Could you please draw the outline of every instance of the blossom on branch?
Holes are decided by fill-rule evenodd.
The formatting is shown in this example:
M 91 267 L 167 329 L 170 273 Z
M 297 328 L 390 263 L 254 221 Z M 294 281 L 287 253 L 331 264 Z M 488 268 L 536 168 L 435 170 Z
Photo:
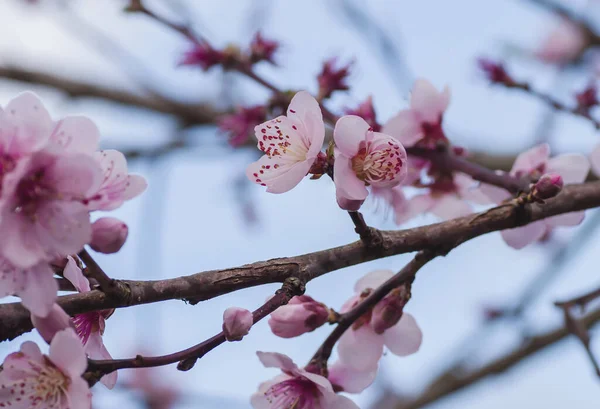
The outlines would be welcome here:
M 279 307 L 271 314 L 268 323 L 273 333 L 278 336 L 284 338 L 292 338 L 314 330 L 320 327 L 327 322 L 329 315 L 329 309 L 323 304 L 306 295 L 294 296 L 287 304 Z
M 384 344 L 393 354 L 400 356 L 406 356 L 417 352 L 422 342 L 422 333 L 415 320 L 410 314 L 399 311 L 394 311 L 394 317 L 382 317 L 383 310 L 389 308 L 391 303 L 402 308 L 407 301 L 407 294 L 402 291 L 391 293 L 386 297 L 401 296 L 400 300 L 383 299 L 371 310 L 358 319 L 342 336 L 338 344 L 338 351 L 340 362 L 353 368 L 358 371 L 367 372 L 375 369 L 383 353 Z M 348 300 L 340 310 L 342 314 L 352 309 L 366 297 L 376 288 L 392 277 L 394 273 L 389 270 L 376 270 L 361 278 L 355 285 L 355 295 Z
M 257 355 L 266 368 L 280 368 L 283 373 L 271 380 L 261 384 L 257 393 L 252 396 L 251 403 L 254 409 L 313 409 L 317 408 L 324 409 L 358 409 L 357 405 L 348 398 L 335 393 L 331 383 L 327 378 L 300 368 L 287 356 L 279 353 L 268 353 L 258 351 Z
M 404 146 L 409 147 L 416 146 L 433 148 L 441 143 L 447 144 L 447 140 L 442 128 L 442 123 L 443 115 L 449 104 L 450 100 L 450 92 L 447 86 L 441 93 L 428 81 L 424 79 L 417 79 L 413 87 L 410 99 L 410 108 L 401 111 L 389 120 L 382 128 L 382 132 L 393 136 L 399 140 Z
M 261 105 L 249 107 L 238 107 L 233 114 L 224 115 L 219 118 L 218 123 L 219 129 L 229 135 L 229 143 L 235 147 L 243 145 L 248 139 L 255 127 L 266 119 L 266 108 Z
M 356 210 L 368 196 L 367 185 L 376 188 L 392 188 L 400 184 L 407 175 L 407 155 L 403 146 L 394 138 L 384 133 L 374 132 L 365 120 L 357 116 L 347 115 L 338 120 L 334 130 L 335 152 L 334 179 L 338 203 L 344 210 Z
M 300 91 L 292 99 L 287 111 L 287 116 L 280 116 L 255 127 L 255 135 L 258 141 L 258 148 L 265 154 L 258 161 L 249 165 L 246 171 L 247 177 L 253 182 L 267 187 L 267 192 L 274 193 L 285 193 L 297 185 L 306 176 L 321 150 L 324 140 L 325 132 L 323 118 L 318 102 L 306 91 Z
M 246 335 L 247 335 L 254 322 L 252 312 L 243 308 L 231 307 L 226 309 L 223 315 L 223 323 L 222 328 L 227 341 L 239 341 Z
M 118 252 L 124 244 L 128 235 L 128 228 L 125 223 L 118 219 L 110 217 L 104 217 L 95 221 L 92 225 L 92 236 L 90 246 L 95 251 L 106 254 L 110 254 Z
M 541 180 L 544 174 L 555 174 L 561 177 L 560 183 L 568 184 L 579 183 L 584 181 L 590 169 L 590 164 L 585 156 L 578 154 L 565 154 L 550 158 L 550 148 L 548 144 L 541 144 L 521 153 L 516 159 L 510 172 L 512 176 L 529 178 L 533 181 Z M 501 234 L 505 242 L 510 246 L 516 249 L 522 248 L 533 242 L 537 241 L 543 237 L 555 227 L 560 226 L 573 226 L 581 223 L 585 215 L 584 211 L 578 211 L 551 217 L 541 220 L 513 229 L 503 230 Z M 490 199 L 499 204 L 512 197 L 509 192 L 498 187 L 482 184 L 481 189 Z M 555 177 L 553 182 L 558 183 Z
M 318 74 L 317 79 L 319 86 L 318 99 L 320 100 L 328 98 L 336 91 L 341 91 L 348 90 L 349 86 L 346 82 L 347 77 L 350 75 L 351 62 L 344 66 L 336 67 L 338 58 L 334 57 L 323 63 L 322 71 Z
M 185 52 L 182 58 L 179 62 L 178 66 L 200 66 L 203 71 L 207 71 L 213 66 L 222 64 L 226 58 L 223 52 L 215 49 L 206 42 L 193 43 L 191 49 Z
M 270 63 L 275 65 L 275 62 L 273 58 L 275 53 L 278 49 L 280 45 L 277 41 L 266 39 L 262 36 L 260 31 L 255 34 L 250 45 L 250 62 L 255 63 L 262 61 L 266 61 Z
M 51 342 L 49 355 L 43 355 L 37 345 L 31 341 L 23 342 L 20 351 L 7 356 L 3 364 L 3 369 L 0 373 L 0 406 L 15 408 L 82 409 L 91 409 L 91 394 L 88 384 L 82 377 L 87 365 L 86 357 L 81 344 L 72 329 L 67 329 L 57 333 Z

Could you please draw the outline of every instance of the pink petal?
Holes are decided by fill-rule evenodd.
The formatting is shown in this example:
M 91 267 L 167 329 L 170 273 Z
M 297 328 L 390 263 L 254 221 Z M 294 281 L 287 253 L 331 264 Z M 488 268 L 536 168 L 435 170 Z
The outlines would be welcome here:
M 339 196 L 346 199 L 353 200 L 364 200 L 368 196 L 368 192 L 363 181 L 358 178 L 352 168 L 350 159 L 342 155 L 336 155 L 336 159 L 334 165 L 334 182 L 337 190 L 339 190 Z
M 546 225 L 541 221 L 537 221 L 524 226 L 512 229 L 504 230 L 501 233 L 504 240 L 508 245 L 516 249 L 521 249 L 530 244 L 540 239 L 547 231 Z
M 69 116 L 57 122 L 56 126 L 52 133 L 50 140 L 55 143 L 63 147 L 66 152 L 75 153 L 86 153 L 91 154 L 97 149 L 100 136 L 98 128 L 89 118 L 82 116 Z
M 429 211 L 443 220 L 448 220 L 459 217 L 465 216 L 473 213 L 472 207 L 463 200 L 452 194 L 445 194 L 438 198 L 433 206 Z
M 393 117 L 389 119 L 387 123 L 383 126 L 382 131 L 385 134 L 391 135 L 402 143 L 405 147 L 411 147 L 423 137 L 423 134 L 421 124 L 415 111 L 408 109 L 401 111 Z
M 589 156 L 589 160 L 591 164 L 592 169 L 596 176 L 600 176 L 600 144 L 593 149 L 593 150 Z
M 266 382 L 262 382 L 259 386 L 258 391 L 251 396 L 251 404 L 254 409 L 272 409 L 272 401 L 266 397 L 265 392 L 274 385 L 275 385 L 291 378 L 289 375 L 281 374 Z
M 421 346 L 423 334 L 412 314 L 404 313 L 398 323 L 384 332 L 383 336 L 386 347 L 394 354 L 398 356 L 406 356 L 416 353 Z
M 290 373 L 294 373 L 298 371 L 298 368 L 294 362 L 287 356 L 283 354 L 271 352 L 267 352 L 257 351 L 257 355 L 262 364 L 267 368 L 280 368 L 283 372 Z
M 546 143 L 535 146 L 517 156 L 510 173 L 513 175 L 519 172 L 527 173 L 546 164 L 550 155 L 550 146 Z
M 321 393 L 325 395 L 330 394 L 334 394 L 334 392 L 331 383 L 328 379 L 323 376 L 302 370 L 300 370 L 299 375 L 308 379 L 317 385 Z
M 123 193 L 123 198 L 125 201 L 130 200 L 138 196 L 145 191 L 148 185 L 147 180 L 143 176 L 134 174 L 130 174 L 128 177 L 127 187 L 125 189 Z
M 13 142 L 19 144 L 23 149 L 29 144 L 29 152 L 39 149 L 49 138 L 53 125 L 52 119 L 40 100 L 33 92 L 24 92 L 13 99 L 8 103 L 4 110 L 4 114 L 18 127 L 18 140 Z
M 272 164 L 272 160 L 265 154 L 260 160 L 249 165 L 246 172 L 249 179 L 255 181 L 254 173 L 258 174 L 261 181 L 267 185 L 267 192 L 272 193 L 284 193 L 290 190 L 302 181 L 307 174 L 313 162 L 304 161 L 296 163 L 290 167 L 281 166 L 279 169 L 274 169 L 273 165 L 269 171 L 262 169 L 263 164 Z M 260 175 L 260 170 L 266 171 Z
M 395 223 L 399 225 L 404 223 L 409 220 L 423 213 L 427 212 L 438 202 L 428 194 L 420 194 L 422 195 L 417 195 L 408 200 L 404 206 L 396 208 L 395 211 Z
M 41 263 L 31 268 L 21 272 L 27 275 L 24 289 L 19 294 L 23 304 L 32 314 L 44 318 L 52 311 L 54 303 L 57 297 L 58 285 L 54 278 L 52 269 L 46 263 Z
M 306 133 L 310 148 L 307 154 L 307 158 L 314 158 L 320 151 L 323 145 L 325 134 L 325 129 L 321 110 L 319 105 L 315 98 L 306 91 L 299 91 L 292 99 L 287 111 L 287 117 L 297 121 L 301 123 Z
M 69 409 L 91 409 L 92 405 L 92 394 L 89 388 L 88 384 L 84 379 L 79 376 L 74 376 L 76 377 L 72 377 L 71 382 L 67 390 L 68 406 Z
M 358 371 L 351 367 L 338 361 L 329 366 L 328 378 L 332 384 L 342 387 L 344 392 L 355 393 L 360 393 L 372 384 L 376 377 L 377 373 L 377 367 L 368 371 Z
M 67 256 L 67 263 L 63 271 L 64 278 L 68 280 L 74 285 L 78 292 L 86 292 L 90 291 L 90 285 L 88 280 L 83 274 L 82 270 L 78 266 L 75 260 L 71 256 Z
M 354 288 L 355 293 L 359 294 L 368 289 L 374 289 L 380 286 L 394 275 L 394 272 L 391 270 L 375 270 L 370 272 L 358 280 L 355 285 Z
M 112 357 L 104 345 L 102 337 L 99 332 L 92 332 L 89 337 L 86 343 L 84 348 L 89 358 L 94 359 L 105 360 L 112 359 Z M 108 389 L 113 389 L 117 381 L 118 375 L 117 370 L 104 376 L 99 381 L 104 384 Z
M 91 240 L 92 230 L 88 212 L 84 205 L 78 202 L 64 202 L 60 203 L 55 201 L 47 204 L 41 208 L 38 213 L 39 217 L 38 222 L 34 225 L 35 231 L 35 235 L 49 254 L 74 254 L 79 252 L 83 247 L 87 243 Z
M 30 359 L 36 362 L 41 363 L 45 360 L 37 344 L 31 341 L 26 341 L 21 345 L 20 350 L 23 353 Z
M 562 176 L 564 184 L 569 184 L 580 183 L 585 181 L 590 169 L 590 164 L 588 160 L 584 155 L 578 154 L 564 154 L 555 157 L 548 160 L 548 166 L 545 173 L 556 173 Z
M 358 211 L 364 202 L 364 200 L 352 200 L 345 197 L 345 193 L 341 190 L 336 189 L 336 200 L 340 208 L 344 210 L 351 211 Z
M 580 224 L 583 220 L 585 216 L 585 211 L 581 211 L 577 212 L 572 212 L 551 217 L 544 219 L 545 224 L 550 227 L 565 226 L 575 226 Z
M 338 350 L 339 360 L 343 363 L 359 371 L 368 371 L 376 368 L 383 353 L 383 337 L 374 333 L 368 325 L 364 325 L 355 330 L 351 328 L 342 335 L 338 344 Z
M 323 409 L 360 409 L 359 406 L 346 396 L 338 395 L 334 395 L 332 400 L 328 404 L 328 405 L 323 407 Z
M 506 190 L 502 188 L 488 184 L 482 183 L 479 188 L 482 193 L 486 196 L 493 202 L 497 204 L 501 203 L 505 200 L 511 197 L 511 194 Z
M 86 196 L 90 192 L 97 189 L 100 185 L 102 178 L 100 167 L 94 161 L 91 156 L 80 154 L 66 156 L 60 157 L 55 163 L 46 170 L 45 176 L 49 183 L 62 193 L 71 195 L 82 198 Z
M 456 173 L 454 176 L 454 182 L 457 186 L 459 195 L 464 199 L 474 203 L 481 204 L 488 204 L 492 202 L 491 198 L 482 192 L 480 187 L 476 181 L 469 176 L 461 173 Z
M 72 328 L 72 325 L 70 317 L 59 305 L 55 303 L 52 308 L 49 314 L 44 318 L 34 315 L 31 316 L 31 321 L 43 339 L 48 343 L 50 343 L 56 333 L 67 328 Z
M 66 374 L 68 374 L 72 379 L 80 377 L 84 372 L 87 366 L 87 361 L 83 346 L 75 331 L 71 329 L 66 329 L 55 334 L 51 343 L 49 356 L 50 360 Z
M 347 115 L 340 118 L 336 123 L 333 134 L 336 147 L 344 156 L 351 158 L 355 156 L 358 151 L 360 143 L 366 139 L 367 132 L 370 128 L 369 124 L 359 116 L 351 115 Z
M 417 79 L 414 84 L 411 95 L 411 109 L 415 110 L 419 115 L 422 121 L 430 123 L 437 123 L 449 103 L 450 96 L 447 87 L 442 94 L 428 81 L 424 79 Z

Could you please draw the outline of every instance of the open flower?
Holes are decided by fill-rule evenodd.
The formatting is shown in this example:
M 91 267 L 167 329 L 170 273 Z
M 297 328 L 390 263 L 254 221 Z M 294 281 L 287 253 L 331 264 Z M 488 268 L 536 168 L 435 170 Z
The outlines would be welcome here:
M 447 86 L 441 93 L 428 81 L 424 79 L 417 79 L 414 84 L 411 95 L 410 102 L 410 108 L 401 111 L 389 120 L 382 128 L 382 132 L 393 136 L 399 140 L 404 146 L 409 147 L 417 145 L 424 147 L 435 147 L 440 141 L 445 142 L 447 141 L 441 126 L 444 113 L 448 106 L 450 101 L 450 92 Z
M 550 148 L 548 144 L 541 144 L 519 155 L 516 159 L 510 172 L 514 177 L 529 177 L 535 181 L 545 174 L 555 174 L 561 176 L 564 184 L 580 183 L 584 181 L 590 169 L 590 164 L 585 156 L 578 154 L 565 154 L 550 158 Z M 506 243 L 513 248 L 519 249 L 542 238 L 553 228 L 559 226 L 573 226 L 581 223 L 586 213 L 582 211 L 563 214 L 543 219 L 518 228 L 503 230 L 501 234 Z M 509 191 L 490 185 L 482 184 L 481 191 L 498 204 L 511 197 Z
M 324 141 L 325 130 L 321 111 L 318 103 L 308 92 L 302 91 L 297 93 L 291 101 L 286 116 L 280 116 L 255 127 L 255 134 L 258 141 L 258 148 L 266 154 L 258 160 L 247 167 L 246 175 L 252 181 L 263 186 L 267 186 L 267 192 L 274 193 L 284 193 L 296 186 L 306 175 L 320 152 Z
M 261 384 L 257 393 L 252 396 L 251 403 L 254 409 L 287 409 L 291 408 L 298 409 L 358 409 L 357 405 L 346 397 L 337 395 L 334 391 L 330 381 L 326 378 L 297 367 L 289 357 L 278 353 L 268 353 L 258 351 L 257 355 L 265 367 L 280 368 L 283 373 L 270 381 Z
M 358 320 L 342 336 L 338 344 L 338 351 L 340 362 L 362 372 L 367 372 L 376 368 L 383 353 L 384 344 L 393 354 L 400 356 L 406 356 L 417 352 L 421 344 L 422 338 L 422 333 L 415 320 L 409 313 L 403 313 L 395 325 L 380 326 L 379 320 L 373 320 L 373 311 L 369 311 Z M 391 270 L 376 270 L 361 278 L 355 285 L 355 295 L 348 300 L 342 307 L 340 312 L 344 313 L 350 310 L 374 289 L 378 287 L 394 275 Z M 379 303 L 384 303 L 383 307 L 387 308 L 389 302 L 384 299 Z M 379 308 L 376 304 L 375 309 Z
M 364 201 L 368 195 L 367 185 L 376 188 L 392 188 L 401 183 L 408 173 L 406 165 L 407 157 L 405 149 L 397 140 L 390 136 L 382 133 L 374 132 L 365 120 L 357 116 L 348 115 L 339 119 L 334 130 L 334 138 L 336 145 L 334 171 L 334 180 L 336 187 L 336 194 L 340 207 L 347 210 L 358 210 L 347 203 Z
M 91 393 L 87 382 L 83 380 L 82 376 L 87 366 L 87 360 L 81 344 L 72 329 L 67 329 L 57 333 L 53 338 L 48 356 L 42 354 L 38 346 L 30 341 L 23 343 L 20 350 L 7 356 L 3 364 L 3 369 L 0 373 L 0 406 L 15 408 L 91 409 Z

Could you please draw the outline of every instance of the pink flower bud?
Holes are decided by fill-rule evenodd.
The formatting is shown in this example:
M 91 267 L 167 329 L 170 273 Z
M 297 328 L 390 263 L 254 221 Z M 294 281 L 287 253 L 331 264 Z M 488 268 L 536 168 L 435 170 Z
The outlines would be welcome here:
M 229 135 L 229 143 L 235 147 L 240 146 L 247 142 L 251 134 L 252 136 L 255 126 L 266 120 L 266 108 L 261 105 L 257 105 L 257 106 L 237 108 L 233 114 L 225 115 L 219 118 L 218 123 L 219 129 Z
M 242 308 L 234 307 L 230 307 L 223 313 L 223 331 L 227 340 L 230 341 L 238 341 L 248 334 L 253 324 L 253 317 L 252 312 Z
M 537 199 L 543 200 L 551 198 L 555 196 L 562 190 L 563 186 L 563 180 L 561 176 L 557 174 L 544 174 L 538 181 L 534 186 L 532 192 L 533 197 Z
M 345 115 L 355 115 L 360 117 L 364 119 L 376 133 L 381 131 L 381 125 L 377 122 L 376 115 L 373 104 L 371 95 L 365 101 L 360 104 L 357 108 L 353 109 L 345 109 Z
M 372 312 L 371 325 L 374 332 L 378 334 L 383 334 L 388 329 L 397 324 L 402 317 L 403 313 L 403 309 L 410 297 L 410 291 L 403 286 L 395 289 L 388 294 L 385 298 L 375 305 Z
M 267 61 L 272 64 L 275 64 L 273 57 L 275 53 L 279 47 L 279 43 L 275 41 L 271 40 L 265 39 L 260 32 L 257 32 L 250 45 L 250 61 L 254 63 L 262 61 Z
M 278 336 L 284 338 L 292 338 L 314 330 L 327 322 L 329 315 L 329 310 L 325 305 L 316 301 L 309 296 L 304 295 L 293 297 L 288 304 L 280 307 L 272 313 L 268 323 L 273 333 Z
M 126 224 L 118 219 L 110 217 L 104 217 L 95 221 L 92 226 L 92 238 L 90 246 L 95 251 L 106 254 L 110 254 L 118 252 L 125 242 L 128 235 L 128 228 Z
M 319 99 L 329 98 L 334 91 L 347 90 L 349 89 L 349 85 L 345 82 L 350 73 L 350 69 L 352 62 L 339 68 L 335 67 L 337 60 L 335 57 L 324 62 L 322 70 L 317 78 L 319 86 Z
M 478 59 L 478 64 L 481 70 L 483 71 L 490 82 L 504 84 L 508 86 L 514 84 L 514 80 L 512 78 L 508 73 L 502 63 L 499 63 L 489 59 L 483 58 Z
M 191 66 L 196 65 L 201 67 L 205 71 L 209 70 L 212 67 L 223 63 L 225 59 L 224 53 L 211 47 L 208 43 L 202 42 L 203 43 L 194 44 L 192 49 L 184 53 L 183 57 L 179 63 L 180 67 L 182 65 Z

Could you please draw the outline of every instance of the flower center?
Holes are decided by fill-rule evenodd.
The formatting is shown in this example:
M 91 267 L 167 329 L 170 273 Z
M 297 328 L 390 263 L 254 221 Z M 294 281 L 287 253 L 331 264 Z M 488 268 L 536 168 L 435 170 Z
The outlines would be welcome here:
M 44 170 L 42 169 L 33 172 L 23 178 L 19 183 L 16 190 L 17 203 L 14 209 L 15 212 L 24 214 L 34 220 L 35 220 L 37 211 L 41 204 L 45 201 L 59 198 L 60 196 L 52 186 L 48 186 L 44 179 Z
M 270 387 L 265 393 L 265 395 L 270 404 L 272 409 L 312 409 L 316 408 L 319 400 L 322 395 L 315 383 L 303 377 L 295 377 L 276 384 Z
M 2 384 L 1 387 L 9 392 L 4 394 L 6 401 L 0 401 L 0 407 L 9 407 L 13 406 L 22 407 L 24 401 L 29 401 L 28 408 L 38 408 L 59 409 L 64 407 L 67 403 L 67 399 L 66 392 L 70 384 L 70 379 L 61 371 L 48 359 L 44 357 L 45 362 L 43 364 L 30 360 L 27 362 L 29 366 L 23 369 L 25 377 L 15 380 L 10 384 Z
M 100 312 L 96 311 L 75 315 L 73 319 L 73 323 L 75 327 L 77 334 L 84 345 L 87 343 L 92 332 L 98 332 L 100 329 L 100 320 L 103 319 Z
M 273 119 L 261 129 L 262 137 L 259 141 L 259 147 L 269 158 L 278 157 L 284 157 L 288 160 L 294 162 L 300 162 L 306 160 L 306 155 L 308 152 L 308 147 L 303 143 L 302 138 L 296 138 L 292 139 L 289 135 L 283 133 L 280 124 L 282 123 L 281 119 Z M 296 126 L 292 124 L 292 130 L 299 132 Z
M 402 169 L 403 163 L 400 152 L 400 147 L 396 142 L 389 141 L 385 144 L 374 149 L 370 142 L 362 141 L 358 153 L 351 159 L 352 168 L 359 179 L 365 181 L 366 183 L 381 182 L 394 179 Z

